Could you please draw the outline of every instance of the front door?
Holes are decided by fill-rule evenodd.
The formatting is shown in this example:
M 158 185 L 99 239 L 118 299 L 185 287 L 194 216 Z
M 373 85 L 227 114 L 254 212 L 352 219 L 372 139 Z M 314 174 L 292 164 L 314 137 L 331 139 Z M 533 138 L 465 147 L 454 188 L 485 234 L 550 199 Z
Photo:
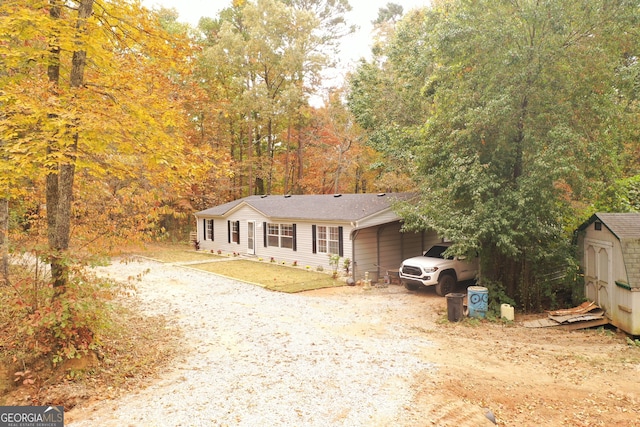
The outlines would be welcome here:
M 248 247 L 247 248 L 247 253 L 251 255 L 255 255 L 255 221 L 248 221 L 247 226 L 248 224 L 247 243 Z

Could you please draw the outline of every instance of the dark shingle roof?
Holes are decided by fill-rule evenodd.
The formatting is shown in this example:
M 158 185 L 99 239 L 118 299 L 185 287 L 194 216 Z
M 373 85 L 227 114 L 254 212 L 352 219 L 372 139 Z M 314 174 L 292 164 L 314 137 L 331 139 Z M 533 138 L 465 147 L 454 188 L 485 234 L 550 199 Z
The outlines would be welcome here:
M 603 224 L 605 224 L 608 229 L 621 240 L 631 238 L 640 238 L 640 213 L 596 213 L 595 216 L 599 218 Z
M 195 213 L 199 216 L 224 216 L 232 210 L 242 204 L 249 205 L 268 218 L 307 220 L 342 221 L 358 221 L 389 208 L 395 201 L 408 199 L 414 195 L 411 193 L 385 193 L 380 194 L 353 194 L 331 195 L 298 195 L 284 196 L 280 195 L 260 196 L 250 196 Z

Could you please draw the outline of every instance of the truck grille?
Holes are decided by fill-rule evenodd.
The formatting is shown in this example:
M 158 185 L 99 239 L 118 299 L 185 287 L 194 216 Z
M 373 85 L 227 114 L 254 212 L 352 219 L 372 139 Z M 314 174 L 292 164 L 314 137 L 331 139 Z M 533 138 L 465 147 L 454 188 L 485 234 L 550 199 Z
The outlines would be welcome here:
M 422 275 L 422 271 L 419 267 L 409 266 L 403 266 L 402 269 L 402 273 L 409 276 L 415 276 L 419 277 Z

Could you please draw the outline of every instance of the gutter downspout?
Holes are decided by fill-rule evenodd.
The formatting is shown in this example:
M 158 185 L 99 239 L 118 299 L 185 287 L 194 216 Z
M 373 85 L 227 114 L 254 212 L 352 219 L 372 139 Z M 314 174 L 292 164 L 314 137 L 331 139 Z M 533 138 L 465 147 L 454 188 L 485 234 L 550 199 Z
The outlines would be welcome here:
M 354 281 L 355 282 L 357 263 L 355 258 L 356 254 L 355 245 L 355 241 L 357 237 L 359 230 L 354 230 L 352 233 L 352 254 L 351 258 L 352 262 L 351 276 Z
M 359 229 L 357 229 L 357 223 L 351 222 L 352 232 L 351 230 L 350 237 L 352 243 L 351 247 L 352 251 L 351 260 L 352 260 L 351 265 L 352 266 L 351 271 L 351 278 L 356 282 L 356 275 L 357 263 L 356 256 L 355 241 L 359 233 Z
M 377 248 L 376 249 L 376 258 L 377 278 L 379 281 L 380 277 L 380 267 L 381 263 L 380 252 L 380 236 L 386 227 L 386 225 L 382 225 L 377 229 L 376 244 Z

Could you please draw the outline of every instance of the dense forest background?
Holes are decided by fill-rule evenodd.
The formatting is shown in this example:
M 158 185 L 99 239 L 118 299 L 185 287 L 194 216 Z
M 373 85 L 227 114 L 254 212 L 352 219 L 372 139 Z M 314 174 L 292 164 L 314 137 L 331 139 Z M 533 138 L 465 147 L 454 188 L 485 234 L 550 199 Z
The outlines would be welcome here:
M 525 309 L 538 309 L 573 289 L 578 276 L 571 232 L 595 211 L 640 211 L 640 2 L 636 0 L 490 0 L 433 0 L 429 7 L 409 12 L 390 2 L 375 22 L 371 59 L 363 59 L 340 87 L 329 87 L 322 77 L 334 66 L 342 38 L 354 30 L 344 17 L 350 8 L 347 0 L 235 0 L 217 16 L 202 19 L 196 29 L 179 22 L 176 10 L 147 10 L 134 0 L 7 0 L 0 2 L 0 240 L 3 289 L 34 286 L 31 279 L 11 277 L 9 257 L 31 255 L 50 266 L 50 293 L 42 298 L 60 302 L 60 310 L 74 311 L 62 303 L 85 283 L 75 268 L 125 245 L 150 239 L 186 240 L 195 211 L 252 194 L 303 194 L 414 191 L 419 196 L 410 204 L 397 207 L 407 230 L 431 228 L 457 243 L 451 252 L 482 255 L 484 283 L 495 293 Z M 555 283 L 540 281 L 551 272 Z

